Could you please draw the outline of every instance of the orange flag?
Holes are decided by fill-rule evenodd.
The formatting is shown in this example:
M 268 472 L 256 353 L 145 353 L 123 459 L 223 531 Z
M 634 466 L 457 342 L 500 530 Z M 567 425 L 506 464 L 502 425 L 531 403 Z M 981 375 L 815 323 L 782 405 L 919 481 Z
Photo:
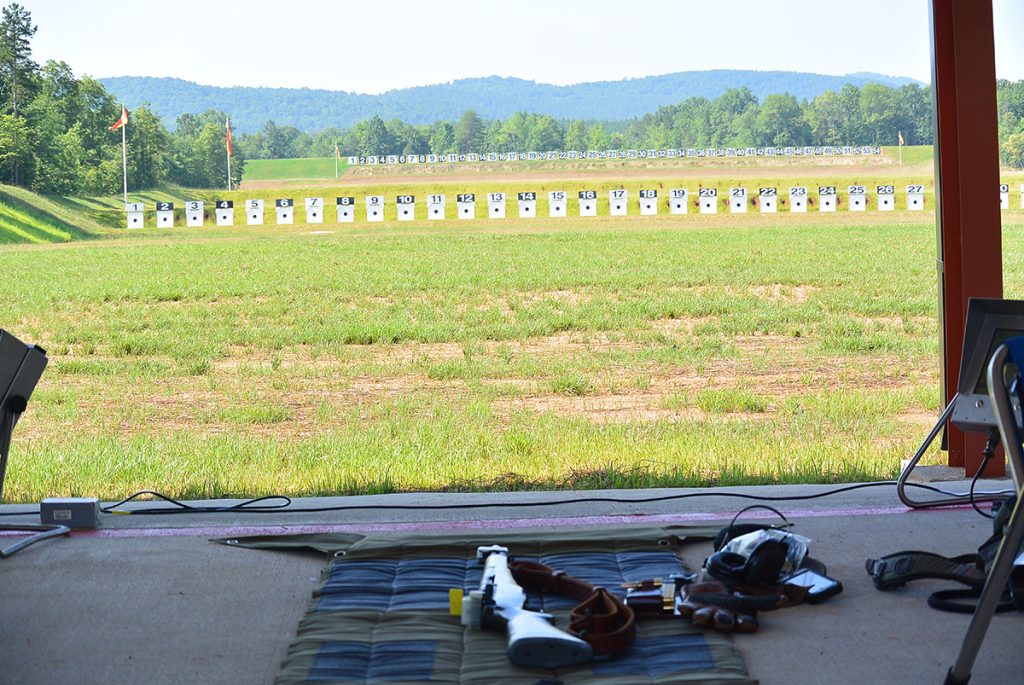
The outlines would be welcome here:
M 902 147 L 905 143 L 904 144 L 904 139 L 900 130 L 898 133 L 898 144 Z
M 126 108 L 124 104 L 122 106 L 122 113 L 120 117 L 113 125 L 109 127 L 109 130 L 113 131 L 117 130 L 123 126 L 127 125 L 128 121 L 128 113 Z
M 226 147 L 228 156 L 233 156 L 232 136 L 230 126 L 230 122 L 229 117 L 226 121 Z

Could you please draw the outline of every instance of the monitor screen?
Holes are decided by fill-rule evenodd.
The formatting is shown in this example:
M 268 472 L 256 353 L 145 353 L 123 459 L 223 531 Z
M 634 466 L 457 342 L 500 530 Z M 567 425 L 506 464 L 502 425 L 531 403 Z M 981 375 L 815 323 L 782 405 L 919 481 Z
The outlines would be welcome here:
M 970 432 L 987 432 L 997 426 L 994 412 L 991 406 L 987 377 L 988 364 L 998 347 L 1007 340 L 1015 337 L 1024 336 L 1024 301 L 980 298 L 972 298 L 968 303 L 958 387 L 958 397 L 951 421 L 962 430 Z M 1004 379 L 1009 387 L 1018 370 L 1008 363 L 1003 370 Z

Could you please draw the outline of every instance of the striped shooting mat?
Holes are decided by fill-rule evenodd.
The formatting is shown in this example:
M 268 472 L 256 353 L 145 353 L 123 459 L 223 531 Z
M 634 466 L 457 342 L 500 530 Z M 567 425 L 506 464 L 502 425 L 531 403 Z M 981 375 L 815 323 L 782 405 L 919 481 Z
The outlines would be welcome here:
M 326 683 L 341 685 L 409 685 L 413 684 L 510 685 L 751 685 L 757 682 L 749 677 L 730 637 L 692 627 L 688 622 L 673 618 L 638 618 L 636 642 L 623 656 L 596 658 L 586 665 L 554 670 L 518 667 L 509 662 L 507 637 L 501 633 L 465 627 L 449 610 L 449 591 L 455 587 L 467 591 L 478 589 L 483 568 L 476 558 L 477 546 L 497 544 L 507 547 L 514 559 L 537 561 L 620 594 L 622 582 L 665 577 L 685 570 L 677 552 L 681 545 L 713 536 L 720 526 L 673 526 L 669 527 L 586 530 L 486 531 L 448 535 L 400 534 L 362 536 L 357 534 L 331 533 L 233 538 L 218 541 L 246 548 L 324 552 L 330 559 L 277 678 L 277 684 Z M 527 608 L 554 614 L 556 625 L 565 627 L 573 599 L 530 593 Z

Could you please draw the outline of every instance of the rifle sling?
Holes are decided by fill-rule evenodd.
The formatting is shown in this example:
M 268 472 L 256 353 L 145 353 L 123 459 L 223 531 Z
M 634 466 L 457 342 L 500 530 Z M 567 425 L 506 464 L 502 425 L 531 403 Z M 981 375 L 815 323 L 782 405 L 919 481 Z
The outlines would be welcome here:
M 509 568 L 516 582 L 526 590 L 567 597 L 580 602 L 570 613 L 568 632 L 590 644 L 596 655 L 611 656 L 623 653 L 634 643 L 636 634 L 634 612 L 620 598 L 586 581 L 552 569 L 544 564 L 526 561 L 509 561 Z

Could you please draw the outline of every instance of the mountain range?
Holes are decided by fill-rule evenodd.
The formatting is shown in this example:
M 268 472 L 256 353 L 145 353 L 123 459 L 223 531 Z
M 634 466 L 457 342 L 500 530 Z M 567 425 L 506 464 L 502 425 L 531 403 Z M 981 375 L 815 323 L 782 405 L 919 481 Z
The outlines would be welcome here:
M 862 72 L 839 76 L 786 71 L 716 70 L 683 72 L 647 77 L 559 86 L 521 79 L 504 77 L 468 78 L 445 83 L 392 90 L 376 95 L 304 88 L 222 87 L 203 85 L 181 79 L 125 76 L 99 79 L 108 91 L 131 108 L 147 102 L 173 129 L 175 118 L 184 113 L 200 113 L 208 109 L 221 110 L 231 115 L 233 129 L 242 132 L 256 132 L 269 120 L 310 132 L 328 127 L 346 128 L 377 113 L 386 120 L 396 118 L 414 124 L 426 124 L 441 120 L 456 120 L 465 110 L 472 109 L 486 120 L 503 119 L 518 111 L 548 114 L 560 119 L 619 121 L 631 119 L 695 96 L 713 99 L 729 88 L 747 87 L 759 100 L 772 93 L 790 93 L 798 99 L 810 99 L 827 90 L 838 90 L 847 82 L 860 88 L 872 82 L 894 87 L 919 82 L 914 79 Z

